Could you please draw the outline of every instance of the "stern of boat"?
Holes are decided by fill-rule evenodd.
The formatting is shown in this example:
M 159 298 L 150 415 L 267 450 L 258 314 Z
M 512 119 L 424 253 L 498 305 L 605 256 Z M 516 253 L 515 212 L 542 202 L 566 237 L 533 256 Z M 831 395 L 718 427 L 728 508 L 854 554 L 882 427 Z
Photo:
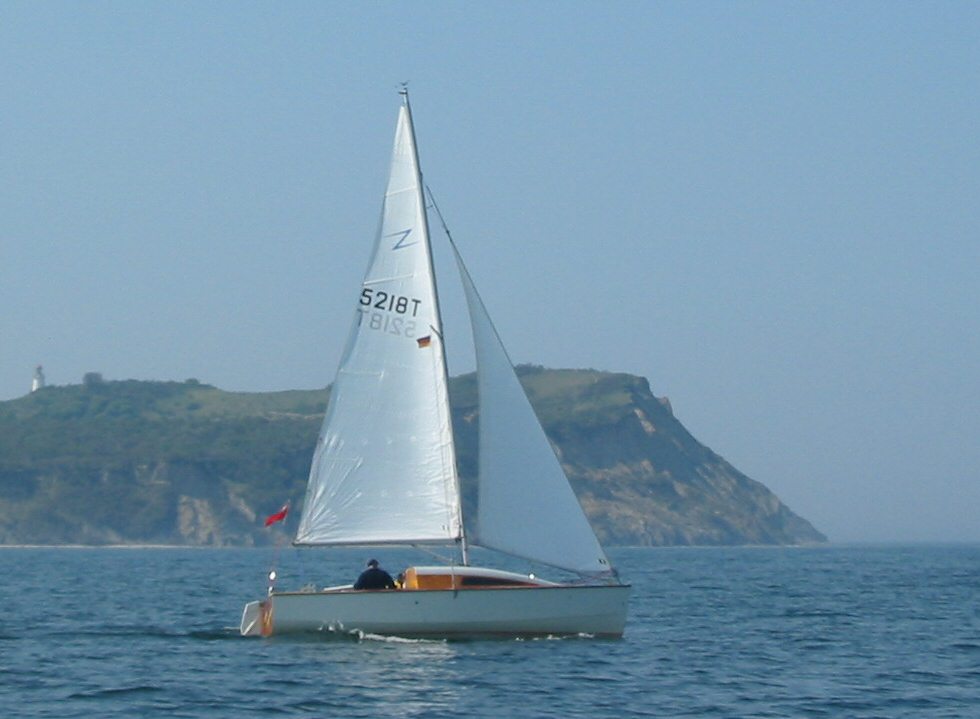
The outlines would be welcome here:
M 240 632 L 242 636 L 268 636 L 272 630 L 272 613 L 270 600 L 248 602 L 244 608 L 240 625 Z

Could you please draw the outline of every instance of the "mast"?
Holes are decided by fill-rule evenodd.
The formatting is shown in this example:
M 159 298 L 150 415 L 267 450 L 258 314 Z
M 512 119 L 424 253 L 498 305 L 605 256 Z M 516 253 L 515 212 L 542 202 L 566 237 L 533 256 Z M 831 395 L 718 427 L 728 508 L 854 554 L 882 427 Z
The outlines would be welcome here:
M 463 566 L 468 565 L 468 550 L 462 514 L 462 497 L 458 470 L 456 463 L 455 441 L 451 413 L 451 405 L 448 401 L 448 388 L 449 384 L 448 367 L 443 334 L 444 330 L 433 261 L 423 181 L 407 85 L 406 82 L 398 92 L 402 96 L 407 115 L 409 131 L 410 130 L 421 213 L 421 218 L 425 240 L 429 247 L 428 253 L 429 273 L 435 304 L 436 323 L 439 329 L 437 334 L 439 348 L 442 358 L 443 379 L 447 388 L 447 421 L 452 452 L 453 482 L 458 503 L 460 534 L 460 546 Z

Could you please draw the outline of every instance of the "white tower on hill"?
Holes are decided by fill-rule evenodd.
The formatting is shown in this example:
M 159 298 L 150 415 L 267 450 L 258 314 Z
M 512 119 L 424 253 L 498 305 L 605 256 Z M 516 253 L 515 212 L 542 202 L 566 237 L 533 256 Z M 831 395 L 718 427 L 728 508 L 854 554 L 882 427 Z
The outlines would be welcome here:
M 35 370 L 32 385 L 31 392 L 34 392 L 45 386 L 45 379 L 42 366 L 38 365 Z

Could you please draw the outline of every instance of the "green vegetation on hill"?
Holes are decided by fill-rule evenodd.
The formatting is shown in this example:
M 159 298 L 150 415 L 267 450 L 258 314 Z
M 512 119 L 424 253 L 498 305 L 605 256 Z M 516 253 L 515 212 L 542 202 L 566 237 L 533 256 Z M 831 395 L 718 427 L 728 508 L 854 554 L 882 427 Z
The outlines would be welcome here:
M 289 499 L 296 509 L 301 505 L 312 451 L 328 396 L 327 390 L 250 393 L 226 392 L 200 382 L 104 382 L 96 376 L 79 386 L 48 387 L 19 399 L 0 403 L 0 543 L 145 543 L 243 545 L 270 541 L 270 532 L 261 528 L 261 517 Z M 582 503 L 604 542 L 626 544 L 710 544 L 814 542 L 825 539 L 760 484 L 748 479 L 694 439 L 673 416 L 666 401 L 655 398 L 643 378 L 585 370 L 551 370 L 523 366 L 518 370 L 529 396 L 559 454 Z M 475 495 L 476 435 L 479 418 L 474 375 L 453 379 L 451 391 L 466 514 L 471 517 Z

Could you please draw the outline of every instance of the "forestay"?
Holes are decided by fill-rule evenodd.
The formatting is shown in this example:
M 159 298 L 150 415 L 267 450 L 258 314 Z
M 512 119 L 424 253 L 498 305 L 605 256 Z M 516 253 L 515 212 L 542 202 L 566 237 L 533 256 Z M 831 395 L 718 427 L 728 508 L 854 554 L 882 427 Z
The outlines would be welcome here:
M 388 183 L 373 253 L 357 302 L 354 322 L 331 394 L 326 415 L 314 456 L 304 507 L 296 539 L 296 544 L 353 544 L 451 542 L 461 538 L 462 528 L 440 319 L 410 109 L 407 103 L 400 110 Z
M 468 304 L 476 349 L 479 402 L 479 476 L 477 529 L 469 538 L 471 543 L 534 561 L 584 574 L 610 572 L 610 565 L 537 418 L 459 253 L 453 245 Z

